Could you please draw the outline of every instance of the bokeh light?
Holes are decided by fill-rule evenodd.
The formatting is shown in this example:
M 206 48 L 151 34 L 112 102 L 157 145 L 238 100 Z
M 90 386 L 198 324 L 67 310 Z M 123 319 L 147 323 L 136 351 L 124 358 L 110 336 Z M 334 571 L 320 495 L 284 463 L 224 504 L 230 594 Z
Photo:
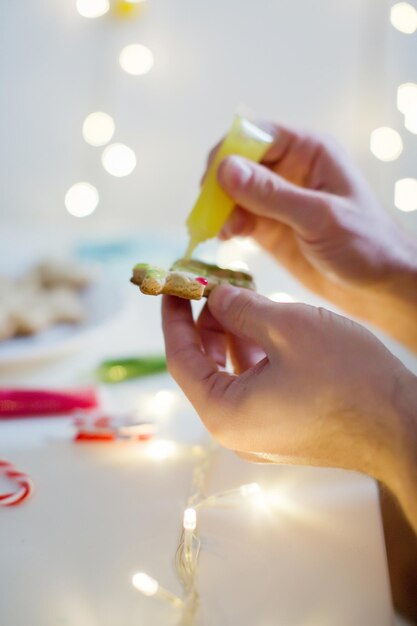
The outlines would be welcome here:
M 154 58 L 150 49 L 143 45 L 139 44 L 132 44 L 123 48 L 119 57 L 119 62 L 123 70 L 132 75 L 143 75 L 149 72 L 154 64 Z
M 92 185 L 86 182 L 79 182 L 70 187 L 65 196 L 65 207 L 70 214 L 76 217 L 85 217 L 93 213 L 97 206 L 99 201 L 99 195 L 97 189 Z
M 296 302 L 294 298 L 290 295 L 288 293 L 282 292 L 275 292 L 268 295 L 268 298 L 274 302 L 281 303 L 292 303 Z
M 395 185 L 395 193 L 394 202 L 397 209 L 406 212 L 411 212 L 417 210 L 417 180 L 413 178 L 403 178 L 405 179 L 398 180 Z
M 397 131 L 389 127 L 381 127 L 376 129 L 371 133 L 370 144 L 370 149 L 373 155 L 380 160 L 385 162 L 392 161 L 398 158 L 402 152 L 403 148 L 403 143 L 401 137 Z
M 115 131 L 115 125 L 112 117 L 104 112 L 93 112 L 86 117 L 83 124 L 82 131 L 83 137 L 87 143 L 93 146 L 101 146 L 107 144 L 111 139 Z
M 76 4 L 76 8 L 79 14 L 84 17 L 89 18 L 96 18 L 101 16 L 108 12 L 110 5 L 109 0 L 77 0 Z
M 417 83 L 408 82 L 400 85 L 397 90 L 397 106 L 400 112 L 406 115 L 409 111 L 417 106 Z
M 401 2 L 392 6 L 390 16 L 391 23 L 396 29 L 405 34 L 413 34 L 417 29 L 417 10 L 410 4 L 406 2 Z
M 128 175 L 136 168 L 136 157 L 134 151 L 126 145 L 119 143 L 110 144 L 103 152 L 102 157 L 102 163 L 105 170 L 110 174 L 116 177 L 123 177 Z

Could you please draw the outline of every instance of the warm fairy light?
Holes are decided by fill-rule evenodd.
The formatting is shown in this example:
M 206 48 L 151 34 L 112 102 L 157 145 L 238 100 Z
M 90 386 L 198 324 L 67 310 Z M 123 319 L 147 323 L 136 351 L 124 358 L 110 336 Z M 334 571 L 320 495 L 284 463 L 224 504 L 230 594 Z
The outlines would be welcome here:
M 154 440 L 147 445 L 146 449 L 146 453 L 148 457 L 154 460 L 158 461 L 162 461 L 172 457 L 176 455 L 178 451 L 178 447 L 173 441 L 167 440 Z
M 417 83 L 408 82 L 400 85 L 397 90 L 397 107 L 399 111 L 406 115 L 409 111 L 417 106 Z
M 183 528 L 186 530 L 193 531 L 196 529 L 197 521 L 197 517 L 196 510 L 193 508 L 188 508 L 184 511 L 183 522 Z
M 414 134 L 417 134 L 417 103 L 415 103 L 412 108 L 411 106 L 405 115 L 405 128 L 410 132 Z
M 389 127 L 381 127 L 376 129 L 371 133 L 370 144 L 371 153 L 380 160 L 386 162 L 395 160 L 399 157 L 403 149 L 403 143 L 401 137 L 397 131 Z
M 115 125 L 112 117 L 104 112 L 93 112 L 86 117 L 83 124 L 82 131 L 83 137 L 87 143 L 93 146 L 101 146 L 107 144 L 111 139 L 115 131 Z
M 114 143 L 105 148 L 102 155 L 102 163 L 105 170 L 110 174 L 116 177 L 123 177 L 128 175 L 133 171 L 136 166 L 136 157 L 134 151 L 126 145 L 119 143 Z
M 228 263 L 228 267 L 233 270 L 238 271 L 248 272 L 249 271 L 249 267 L 247 263 L 241 260 L 233 260 Z
M 158 592 L 159 586 L 158 582 L 153 578 L 146 574 L 142 572 L 137 572 L 132 578 L 132 583 L 135 588 L 145 595 L 149 596 L 153 596 Z
M 248 253 L 257 253 L 260 251 L 260 247 L 258 243 L 251 238 L 249 237 L 236 237 L 234 240 L 239 247 L 243 250 Z
M 80 15 L 87 18 L 95 18 L 99 17 L 103 15 L 108 11 L 110 7 L 109 0 L 77 0 L 76 5 L 77 10 Z
M 274 292 L 269 295 L 268 298 L 274 302 L 281 303 L 294 303 L 295 299 L 290 295 L 284 292 Z
M 240 492 L 243 497 L 247 497 L 255 495 L 260 494 L 261 490 L 261 489 L 258 483 L 249 483 L 251 484 L 246 484 L 241 486 L 240 488 Z
M 394 197 L 395 206 L 400 210 L 406 212 L 411 212 L 417 210 L 417 180 L 413 178 L 403 178 L 405 179 L 398 180 L 395 185 L 395 199 Z
M 139 44 L 132 44 L 123 48 L 119 56 L 119 62 L 123 70 L 132 75 L 143 75 L 149 72 L 153 66 L 154 62 L 154 58 L 150 49 L 143 45 Z
M 160 417 L 164 417 L 170 415 L 178 401 L 178 394 L 174 391 L 167 389 L 162 389 L 157 392 L 151 397 L 150 397 L 146 403 L 146 410 L 150 413 L 156 416 Z
M 70 187 L 65 196 L 65 207 L 70 214 L 76 217 L 85 217 L 93 213 L 97 206 L 99 201 L 99 195 L 97 189 L 91 184 L 84 182 L 79 182 Z
M 180 598 L 164 588 L 160 586 L 156 580 L 150 576 L 142 572 L 137 572 L 132 578 L 132 582 L 133 586 L 146 596 L 156 596 L 160 599 L 178 608 L 184 604 Z
M 413 34 L 417 29 L 417 10 L 413 6 L 406 2 L 401 2 L 392 6 L 390 16 L 391 23 L 396 29 L 405 34 Z

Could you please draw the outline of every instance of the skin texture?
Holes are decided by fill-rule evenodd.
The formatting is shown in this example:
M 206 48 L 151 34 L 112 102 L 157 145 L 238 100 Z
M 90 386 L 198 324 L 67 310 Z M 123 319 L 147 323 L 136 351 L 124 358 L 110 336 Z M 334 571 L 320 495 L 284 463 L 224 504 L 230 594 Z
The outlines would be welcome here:
M 348 468 L 369 474 L 386 486 L 395 499 L 385 498 L 383 510 L 390 565 L 395 563 L 394 601 L 411 616 L 417 598 L 396 592 L 412 582 L 408 545 L 400 545 L 417 531 L 417 379 L 372 334 L 353 321 L 318 308 L 300 304 L 278 304 L 244 290 L 222 285 L 214 290 L 198 321 L 194 322 L 189 303 L 172 298 L 163 298 L 163 323 L 169 369 L 216 440 L 250 460 Z M 280 126 L 267 125 L 277 138 L 260 166 L 235 155 L 224 160 L 218 170 L 219 183 L 237 204 L 220 237 L 250 236 L 307 287 L 355 317 L 367 320 L 417 352 L 417 247 L 381 207 L 369 187 L 337 144 L 329 139 Z M 226 354 L 230 352 L 235 373 L 225 372 Z M 405 516 L 387 513 L 393 502 Z M 217 146 L 208 158 L 209 165 Z

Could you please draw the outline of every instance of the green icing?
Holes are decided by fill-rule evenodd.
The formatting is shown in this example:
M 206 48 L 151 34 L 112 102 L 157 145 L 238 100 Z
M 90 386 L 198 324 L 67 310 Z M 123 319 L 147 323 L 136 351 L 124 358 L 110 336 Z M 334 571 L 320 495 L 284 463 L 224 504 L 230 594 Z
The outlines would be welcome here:
M 134 266 L 134 269 L 141 270 L 145 270 L 147 277 L 153 278 L 157 280 L 161 280 L 165 278 L 167 274 L 167 272 L 161 268 L 145 263 L 139 263 Z

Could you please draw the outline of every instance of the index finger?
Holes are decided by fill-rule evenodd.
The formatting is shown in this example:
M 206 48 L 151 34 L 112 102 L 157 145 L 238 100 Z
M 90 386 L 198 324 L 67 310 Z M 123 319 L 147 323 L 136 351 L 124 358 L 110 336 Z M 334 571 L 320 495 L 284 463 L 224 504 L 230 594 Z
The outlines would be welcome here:
M 198 412 L 206 403 L 209 398 L 220 400 L 223 395 L 236 377 L 220 370 L 214 359 L 204 352 L 198 331 L 193 320 L 190 301 L 170 296 L 163 296 L 162 317 L 168 368 L 172 375 Z

